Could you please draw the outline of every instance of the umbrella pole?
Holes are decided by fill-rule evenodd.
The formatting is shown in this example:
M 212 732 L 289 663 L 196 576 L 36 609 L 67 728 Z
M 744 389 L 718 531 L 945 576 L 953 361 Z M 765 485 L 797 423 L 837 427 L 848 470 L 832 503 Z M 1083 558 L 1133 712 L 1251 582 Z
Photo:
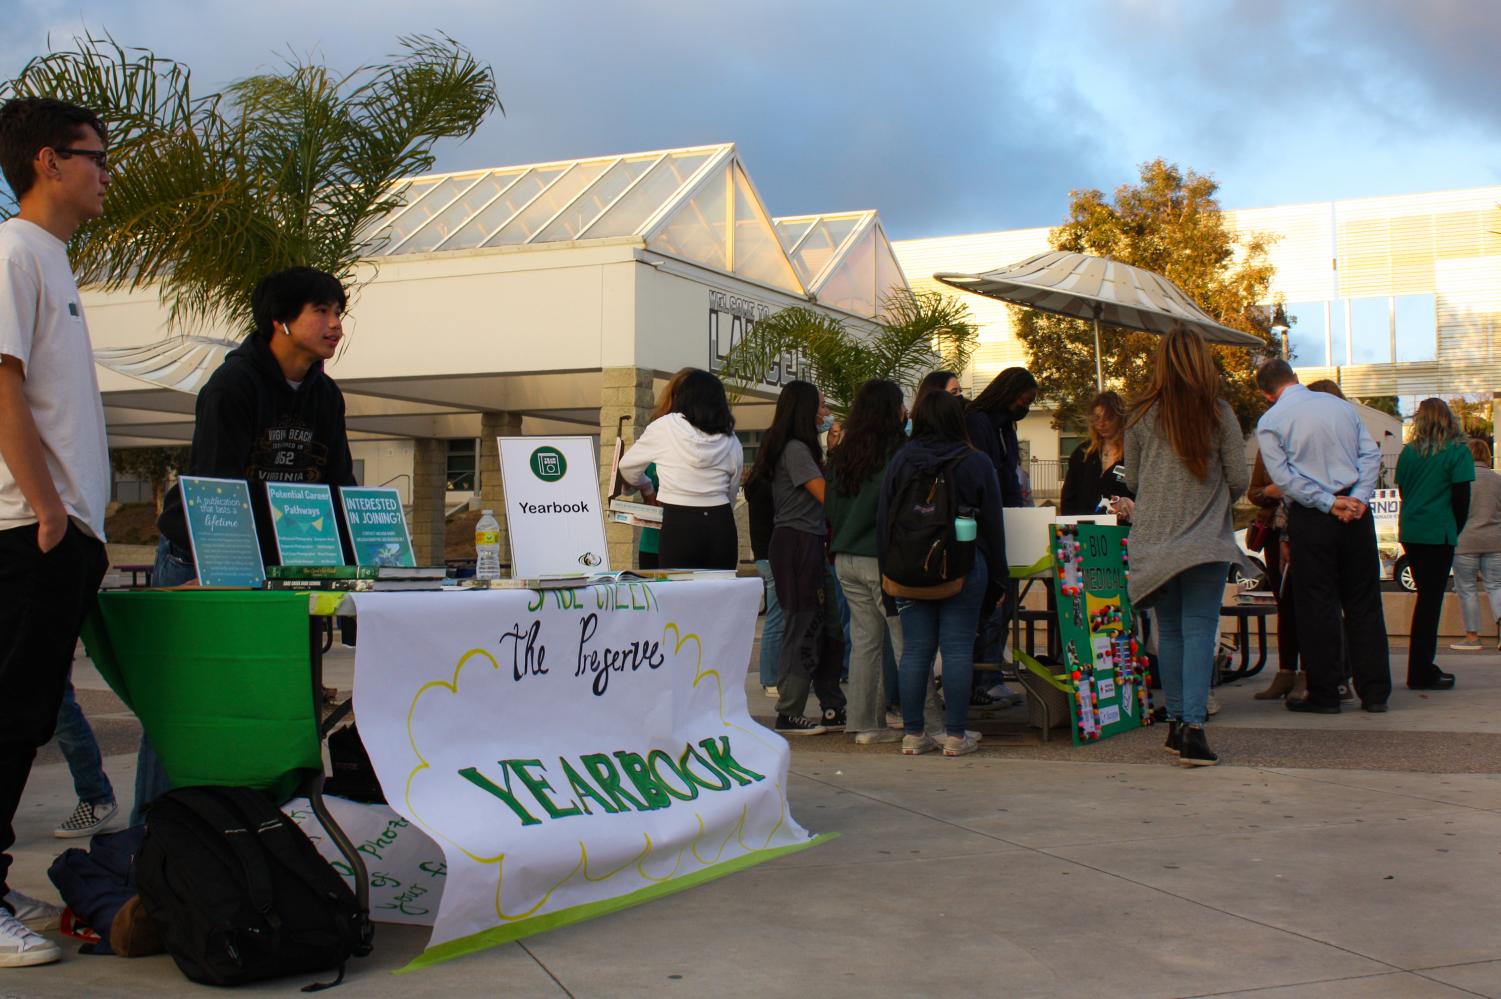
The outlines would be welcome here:
M 1095 355 L 1097 374 L 1097 391 L 1103 392 L 1103 381 L 1101 348 L 1100 327 L 1099 317 L 1096 315 L 1093 322 L 1094 326 Z

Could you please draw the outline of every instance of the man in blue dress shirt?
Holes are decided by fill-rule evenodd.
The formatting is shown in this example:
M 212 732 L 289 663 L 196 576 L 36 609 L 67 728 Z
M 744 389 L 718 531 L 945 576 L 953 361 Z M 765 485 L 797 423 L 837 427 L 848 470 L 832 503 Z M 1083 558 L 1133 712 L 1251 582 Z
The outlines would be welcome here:
M 1340 635 L 1346 635 L 1348 661 L 1364 710 L 1384 712 L 1391 688 L 1387 640 L 1379 584 L 1379 563 L 1373 517 L 1367 507 L 1380 471 L 1380 451 L 1351 404 L 1334 395 L 1313 392 L 1302 386 L 1286 360 L 1274 359 L 1261 364 L 1256 376 L 1259 389 L 1272 405 L 1257 424 L 1258 443 L 1267 472 L 1287 500 L 1293 586 L 1302 656 L 1308 673 L 1307 698 L 1287 701 L 1288 710 L 1331 714 L 1340 712 L 1339 686 L 1344 674 Z

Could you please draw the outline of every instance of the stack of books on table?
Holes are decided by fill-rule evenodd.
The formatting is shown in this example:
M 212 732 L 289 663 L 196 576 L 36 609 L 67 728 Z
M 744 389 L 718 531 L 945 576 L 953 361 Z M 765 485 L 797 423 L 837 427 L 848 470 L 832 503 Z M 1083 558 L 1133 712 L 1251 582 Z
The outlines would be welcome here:
M 541 590 L 576 588 L 594 585 L 723 579 L 733 579 L 738 574 L 733 570 L 657 570 L 641 569 L 591 573 L 563 574 L 485 580 L 468 578 L 457 581 L 458 587 L 466 589 L 518 589 Z
M 607 515 L 607 521 L 638 527 L 660 529 L 662 525 L 663 510 L 660 506 L 611 498 Z
M 1241 590 L 1237 595 L 1237 602 L 1242 605 L 1253 606 L 1275 606 L 1277 597 L 1275 593 L 1269 590 Z
M 437 590 L 443 588 L 447 567 L 359 566 L 266 566 L 266 588 L 277 590 L 332 590 L 355 591 Z

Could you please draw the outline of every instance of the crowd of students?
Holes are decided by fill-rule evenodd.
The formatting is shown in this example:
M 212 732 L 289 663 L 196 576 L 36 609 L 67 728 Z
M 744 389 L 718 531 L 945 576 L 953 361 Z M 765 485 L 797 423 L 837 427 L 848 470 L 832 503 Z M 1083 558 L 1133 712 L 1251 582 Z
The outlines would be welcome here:
M 1006 368 L 971 402 L 952 371 L 931 372 L 907 398 L 902 386 L 876 378 L 858 388 L 839 433 L 823 393 L 806 380 L 786 383 L 749 470 L 723 384 L 710 372 L 688 368 L 671 378 L 645 430 L 620 461 L 620 476 L 663 509 L 661 530 L 642 534 L 643 565 L 734 570 L 740 558 L 734 506 L 745 488 L 754 558 L 765 583 L 767 611 L 758 673 L 776 706 L 775 730 L 790 737 L 849 731 L 860 744 L 899 743 L 904 755 L 974 753 L 980 735 L 968 728 L 970 706 L 1012 697 L 1003 684 L 984 690 L 974 680 L 974 662 L 996 662 L 1016 592 L 1009 575 L 1002 508 L 1031 504 L 1016 432 L 1039 390 L 1025 368 Z M 1301 386 L 1284 360 L 1266 361 L 1256 379 L 1271 406 L 1258 423 L 1258 470 L 1248 477 L 1243 434 L 1224 395 L 1213 351 L 1197 333 L 1179 326 L 1161 338 L 1148 382 L 1131 402 L 1104 391 L 1087 406 L 1089 436 L 1069 458 L 1062 513 L 1113 513 L 1132 525 L 1130 600 L 1153 615 L 1171 751 L 1187 766 L 1218 762 L 1204 735 L 1224 580 L 1238 553 L 1230 507 L 1246 489 L 1263 512 L 1273 584 L 1279 590 L 1281 668 L 1268 693 L 1296 712 L 1339 712 L 1342 685 L 1369 711 L 1385 711 L 1390 683 L 1370 501 L 1380 452 L 1336 386 Z M 83 222 L 100 214 L 109 180 L 105 126 L 92 112 L 55 100 L 24 97 L 0 106 L 0 167 L 18 200 L 18 215 L 0 224 L 0 736 L 0 968 L 58 960 L 60 948 L 33 930 L 56 923 L 57 909 L 8 888 L 14 817 L 36 753 L 59 725 L 78 731 L 68 672 L 79 630 L 105 572 L 104 521 L 110 478 L 104 419 L 88 331 L 65 245 Z M 254 328 L 199 392 L 187 475 L 353 485 L 342 392 L 322 368 L 341 342 L 345 290 L 333 275 L 300 266 L 265 277 L 253 294 Z M 1466 437 L 1442 400 L 1424 401 L 1395 474 L 1403 499 L 1400 535 L 1418 585 L 1406 682 L 1416 690 L 1448 690 L 1456 681 L 1434 663 L 1439 610 L 1451 563 L 1460 577 L 1468 649 L 1478 642 L 1477 575 L 1484 575 L 1492 617 L 1501 617 L 1501 479 L 1488 470 L 1489 450 Z M 165 502 L 153 582 L 170 586 L 195 577 L 178 493 Z M 97 829 L 113 812 L 113 792 L 101 775 L 79 782 L 80 807 L 59 833 Z M 143 737 L 132 822 L 169 784 Z M 252 490 L 262 545 L 273 537 L 262 490 Z M 915 537 L 931 539 L 928 557 L 910 558 Z

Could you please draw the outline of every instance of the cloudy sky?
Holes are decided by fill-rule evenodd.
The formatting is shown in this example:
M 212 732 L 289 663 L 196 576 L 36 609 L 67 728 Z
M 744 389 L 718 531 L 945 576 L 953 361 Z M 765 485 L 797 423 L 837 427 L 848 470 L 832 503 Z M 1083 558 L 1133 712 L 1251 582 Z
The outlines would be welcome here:
M 0 73 L 10 76 L 28 59 L 88 28 L 190 64 L 197 89 L 209 89 L 282 62 L 290 52 L 345 69 L 383 57 L 401 34 L 447 32 L 494 66 L 505 108 L 471 142 L 442 147 L 438 168 L 454 170 L 733 140 L 773 215 L 876 207 L 895 238 L 1056 224 L 1074 187 L 1112 188 L 1133 178 L 1138 163 L 1158 155 L 1217 178 L 1226 208 L 1488 185 L 1501 182 L 1501 71 L 1496 55 L 1501 6 L 1488 0 L 925 0 L 919 3 L 829 0 L 650 0 L 599 2 L 267 0 L 232 4 L 211 0 L 0 0 Z

